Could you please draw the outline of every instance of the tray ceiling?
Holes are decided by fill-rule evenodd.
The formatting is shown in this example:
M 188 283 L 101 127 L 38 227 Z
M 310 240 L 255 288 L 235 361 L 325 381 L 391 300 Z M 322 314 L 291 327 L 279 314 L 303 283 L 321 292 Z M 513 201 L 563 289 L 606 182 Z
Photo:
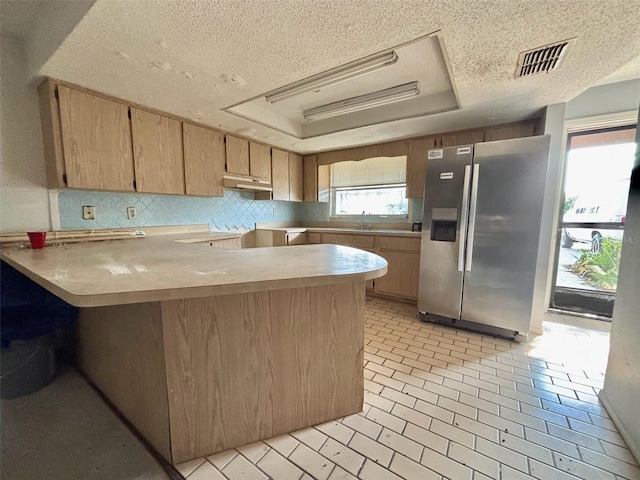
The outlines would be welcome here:
M 498 0 L 490 3 L 483 0 L 410 0 L 402 2 L 371 0 L 333 0 L 329 2 L 230 0 L 115 1 L 97 0 L 78 23 L 63 32 L 67 38 L 38 67 L 36 73 L 71 82 L 280 147 L 304 153 L 379 142 L 419 135 L 517 121 L 536 115 L 544 106 L 568 101 L 595 84 L 640 78 L 640 0 L 607 3 L 600 0 Z M 423 111 L 402 120 L 392 113 L 380 123 L 367 117 L 370 112 L 299 124 L 299 132 L 265 125 L 266 120 L 253 121 L 225 110 L 279 88 L 354 61 L 422 39 L 436 32 L 445 48 L 439 55 L 449 60 L 450 92 L 455 91 L 459 108 L 444 107 L 439 113 Z M 67 20 L 53 8 L 29 9 L 39 28 L 13 28 L 11 15 L 29 25 L 15 10 L 27 2 L 3 0 L 2 30 L 25 37 L 26 55 L 32 59 L 47 41 L 47 35 L 61 35 L 55 27 Z M 576 39 L 561 68 L 545 74 L 515 79 L 514 75 L 519 53 L 570 38 Z M 427 43 L 429 65 L 437 65 L 434 82 L 420 81 L 420 90 L 434 95 L 445 82 L 435 42 Z M 367 81 L 386 83 L 385 74 L 377 72 L 349 86 L 345 81 L 331 98 L 345 97 L 368 89 Z M 302 98 L 297 106 L 289 106 L 290 112 L 318 105 Z M 402 110 L 405 116 L 411 101 L 397 103 L 385 110 Z M 414 55 L 408 70 L 422 68 L 420 55 Z M 405 80 L 396 68 L 398 83 Z M 75 4 L 61 1 L 41 4 Z M 36 17 L 46 15 L 39 24 Z

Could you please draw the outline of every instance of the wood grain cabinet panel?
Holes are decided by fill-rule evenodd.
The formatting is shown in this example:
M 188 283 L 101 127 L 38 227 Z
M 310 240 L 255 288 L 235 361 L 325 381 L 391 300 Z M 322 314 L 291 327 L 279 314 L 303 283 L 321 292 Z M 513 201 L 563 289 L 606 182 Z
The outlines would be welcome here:
M 131 108 L 131 122 L 137 191 L 150 193 L 185 194 L 185 185 L 181 122 L 173 119 L 138 109 Z
M 273 148 L 272 151 L 272 188 L 273 186 L 272 197 L 273 200 L 289 200 L 289 157 L 288 152 Z
M 405 298 L 406 299 L 417 300 L 418 294 L 420 254 L 420 252 L 406 252 L 386 250 L 379 250 L 378 255 L 386 259 L 388 263 L 388 271 L 386 275 L 375 280 L 375 291 L 382 294 Z
M 425 138 L 410 141 L 407 158 L 406 177 L 406 198 L 423 198 L 424 190 L 424 183 L 426 171 L 427 159 L 427 154 L 428 150 L 436 147 L 436 142 L 435 138 Z
M 249 153 L 250 175 L 255 178 L 271 182 L 271 149 L 269 146 L 253 142 L 249 142 Z
M 443 135 L 441 139 L 441 145 L 443 148 L 448 147 L 462 145 L 468 145 L 477 143 L 484 142 L 485 136 L 485 129 L 476 130 L 459 132 L 447 135 Z
M 192 195 L 211 196 L 220 197 L 224 194 L 222 181 L 224 173 L 225 155 L 224 135 L 216 131 L 187 123 L 183 123 L 184 160 L 185 168 L 185 185 L 186 193 Z
M 303 166 L 304 184 L 303 188 L 304 194 L 304 202 L 314 202 L 318 201 L 318 176 L 317 155 L 312 155 L 303 157 Z
M 485 129 L 485 141 L 495 141 L 516 138 L 527 137 L 535 135 L 535 128 L 538 120 L 532 120 L 510 125 L 494 127 Z
M 289 153 L 289 201 L 303 202 L 304 198 L 304 186 L 303 163 L 303 159 L 300 155 Z
M 329 202 L 329 186 L 330 165 L 318 165 L 317 160 L 317 154 L 303 157 L 303 173 L 304 177 L 303 188 L 303 197 L 305 202 Z
M 225 139 L 226 145 L 226 171 L 231 174 L 250 175 L 249 152 L 249 142 L 247 140 L 230 135 L 226 135 Z
M 65 168 L 68 187 L 104 190 L 134 191 L 134 168 L 130 125 L 127 106 L 104 98 L 60 85 L 58 89 L 60 106 L 60 118 Z
M 395 250 L 405 251 L 420 252 L 421 244 L 421 239 L 419 236 L 413 237 L 385 236 L 378 236 L 378 246 L 380 249 Z

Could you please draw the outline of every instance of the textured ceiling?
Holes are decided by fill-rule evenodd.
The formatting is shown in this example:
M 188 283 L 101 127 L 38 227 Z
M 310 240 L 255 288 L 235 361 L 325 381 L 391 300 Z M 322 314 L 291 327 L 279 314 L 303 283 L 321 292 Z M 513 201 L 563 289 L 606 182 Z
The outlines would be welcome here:
M 39 72 L 58 78 L 276 145 L 304 153 L 431 133 L 520 120 L 534 114 L 546 105 L 567 101 L 596 83 L 640 77 L 640 0 L 405 0 L 218 0 L 120 1 L 98 0 Z M 462 109 L 424 117 L 409 119 L 301 140 L 222 111 L 222 109 L 306 77 L 413 40 L 438 30 L 448 52 L 451 71 Z M 553 73 L 515 80 L 513 75 L 519 52 L 576 36 L 577 40 L 562 67 Z

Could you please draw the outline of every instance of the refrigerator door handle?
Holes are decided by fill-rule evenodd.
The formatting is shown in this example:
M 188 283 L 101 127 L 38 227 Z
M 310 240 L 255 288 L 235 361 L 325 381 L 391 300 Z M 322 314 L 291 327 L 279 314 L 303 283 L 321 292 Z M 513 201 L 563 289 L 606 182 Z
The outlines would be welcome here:
M 466 236 L 468 219 L 469 203 L 469 197 L 471 165 L 466 165 L 465 170 L 463 184 L 463 192 L 461 213 L 460 234 L 459 233 L 458 272 L 464 272 L 464 256 L 466 244 Z
M 478 189 L 479 173 L 479 164 L 474 164 L 472 180 L 471 197 L 469 217 L 469 226 L 467 240 L 466 263 L 466 271 L 471 271 L 472 267 L 474 240 L 476 214 Z

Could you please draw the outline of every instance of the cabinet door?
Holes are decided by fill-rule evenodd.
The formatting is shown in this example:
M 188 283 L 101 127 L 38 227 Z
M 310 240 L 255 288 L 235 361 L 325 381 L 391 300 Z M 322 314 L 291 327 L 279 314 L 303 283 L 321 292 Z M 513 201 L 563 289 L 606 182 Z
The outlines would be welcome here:
M 286 236 L 286 241 L 287 245 L 303 245 L 307 244 L 307 236 L 306 232 L 298 232 L 296 233 L 287 233 Z
M 425 177 L 427 161 L 427 153 L 429 149 L 435 148 L 436 143 L 434 138 L 427 138 L 410 141 L 407 158 L 406 177 L 406 198 L 423 198 Z
M 303 157 L 303 170 L 304 180 L 303 184 L 304 200 L 306 202 L 318 202 L 318 180 L 317 155 L 312 155 Z
M 272 185 L 273 189 L 272 196 L 273 200 L 289 200 L 289 156 L 287 152 L 274 148 L 272 151 Z
M 525 121 L 520 123 L 499 127 L 486 129 L 485 134 L 485 141 L 489 142 L 490 141 L 502 140 L 516 138 L 527 137 L 535 135 L 535 131 L 536 121 Z
M 134 160 L 137 190 L 139 192 L 177 194 L 185 194 L 184 169 L 181 122 L 170 118 L 141 110 L 131 108 L 132 120 L 132 132 L 134 152 Z
M 384 294 L 398 296 L 410 299 L 417 299 L 418 293 L 419 273 L 420 253 L 416 252 L 403 252 L 380 250 L 378 254 L 387 260 L 388 264 L 388 271 L 386 275 L 375 280 L 375 291 Z
M 252 142 L 249 142 L 249 149 L 250 175 L 255 178 L 271 182 L 271 150 L 268 146 Z
M 187 123 L 183 123 L 183 131 L 184 153 L 186 193 L 192 195 L 213 196 L 220 197 L 224 195 L 222 181 L 224 173 L 225 155 L 224 135 L 216 131 Z
M 243 139 L 229 135 L 226 135 L 226 171 L 231 174 L 250 175 L 249 156 L 249 144 L 248 140 Z
M 303 160 L 301 156 L 296 154 L 290 153 L 289 156 L 289 185 L 290 191 L 289 196 L 289 200 L 292 201 L 302 202 L 304 200 L 303 195 L 304 176 L 303 173 Z
M 484 142 L 485 134 L 484 129 L 470 131 L 460 132 L 442 136 L 441 141 L 441 145 L 443 148 L 453 146 L 474 144 L 477 143 Z
M 103 190 L 134 191 L 134 170 L 130 122 L 126 105 L 62 86 L 58 86 L 60 115 L 67 186 L 71 187 Z

